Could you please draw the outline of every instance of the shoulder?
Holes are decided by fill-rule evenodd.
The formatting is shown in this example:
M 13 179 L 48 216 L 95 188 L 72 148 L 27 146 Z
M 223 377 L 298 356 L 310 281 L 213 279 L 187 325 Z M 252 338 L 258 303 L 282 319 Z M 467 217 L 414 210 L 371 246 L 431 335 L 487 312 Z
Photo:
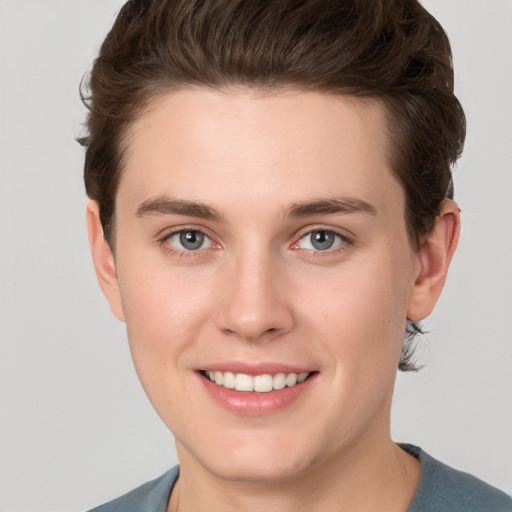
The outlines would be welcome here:
M 411 445 L 400 445 L 404 450 L 420 459 L 422 466 L 422 473 L 419 485 L 412 504 L 407 512 L 439 512 L 443 511 L 458 512 L 512 512 L 512 498 L 503 492 L 471 475 L 454 469 L 438 461 L 419 448 Z
M 179 466 L 176 466 L 160 477 L 144 484 L 124 495 L 107 503 L 97 507 L 88 512 L 165 512 L 170 493 L 179 475 Z

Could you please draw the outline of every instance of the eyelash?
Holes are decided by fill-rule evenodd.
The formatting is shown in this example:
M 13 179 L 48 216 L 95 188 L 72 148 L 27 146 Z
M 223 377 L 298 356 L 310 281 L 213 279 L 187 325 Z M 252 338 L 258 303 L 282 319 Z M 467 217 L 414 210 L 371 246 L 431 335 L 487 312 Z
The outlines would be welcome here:
M 193 227 L 184 227 L 165 234 L 159 241 L 164 250 L 174 256 L 183 257 L 183 258 L 204 256 L 204 251 L 212 248 L 217 249 L 221 246 L 202 229 Z M 310 236 L 314 233 L 321 232 L 333 235 L 339 239 L 339 243 L 332 248 L 328 248 L 324 250 L 316 249 L 302 249 L 315 257 L 324 257 L 342 252 L 352 245 L 354 245 L 354 241 L 345 234 L 333 229 L 327 229 L 318 227 L 302 233 L 290 247 L 293 250 L 301 250 L 298 245 L 305 237 Z M 184 233 L 196 233 L 201 235 L 210 241 L 210 246 L 203 249 L 192 250 L 180 249 L 170 244 L 169 241 L 172 237 Z

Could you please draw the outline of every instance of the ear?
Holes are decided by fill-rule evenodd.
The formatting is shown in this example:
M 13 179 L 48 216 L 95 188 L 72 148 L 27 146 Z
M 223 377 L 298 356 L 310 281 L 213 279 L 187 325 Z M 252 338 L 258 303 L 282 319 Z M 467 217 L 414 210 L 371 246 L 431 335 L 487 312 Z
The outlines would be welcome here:
M 99 284 L 110 305 L 113 314 L 121 321 L 125 321 L 122 303 L 121 294 L 116 271 L 114 256 L 108 243 L 104 236 L 103 228 L 100 221 L 99 214 L 99 204 L 95 201 L 89 200 L 87 205 L 86 216 L 87 226 L 90 246 L 94 265 Z
M 444 286 L 449 266 L 458 242 L 460 230 L 460 210 L 454 201 L 447 199 L 442 202 L 440 212 L 436 219 L 434 228 L 426 237 L 417 253 L 420 268 L 420 272 L 413 286 L 409 299 L 407 311 L 407 318 L 414 321 L 418 321 L 424 319 L 432 312 Z

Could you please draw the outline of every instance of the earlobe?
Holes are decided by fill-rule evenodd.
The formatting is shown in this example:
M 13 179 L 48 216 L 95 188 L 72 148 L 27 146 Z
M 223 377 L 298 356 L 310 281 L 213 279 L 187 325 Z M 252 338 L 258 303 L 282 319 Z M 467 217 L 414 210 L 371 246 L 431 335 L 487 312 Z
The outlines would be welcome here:
M 94 265 L 99 284 L 110 305 L 113 314 L 121 321 L 125 321 L 122 305 L 121 294 L 117 277 L 114 257 L 111 249 L 105 237 L 99 216 L 99 204 L 95 201 L 89 200 L 86 211 L 86 217 L 89 241 Z
M 426 237 L 417 253 L 420 266 L 420 272 L 415 281 L 409 298 L 407 316 L 410 320 L 419 321 L 431 314 L 444 286 L 449 266 L 458 242 L 460 230 L 460 210 L 455 202 L 447 199 L 443 202 L 433 230 Z

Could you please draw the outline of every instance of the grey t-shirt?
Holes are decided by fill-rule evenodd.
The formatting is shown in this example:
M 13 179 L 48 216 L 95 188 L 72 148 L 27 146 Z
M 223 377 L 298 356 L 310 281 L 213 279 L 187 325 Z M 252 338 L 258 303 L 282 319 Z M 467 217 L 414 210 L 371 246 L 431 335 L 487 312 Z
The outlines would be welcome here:
M 400 444 L 401 448 L 419 459 L 422 465 L 421 479 L 413 501 L 407 512 L 512 512 L 512 498 L 501 491 L 466 473 L 458 471 L 436 460 L 414 445 Z M 179 466 L 176 466 L 157 479 L 149 482 L 110 502 L 93 509 L 88 512 L 166 512 L 168 500 L 173 487 L 179 475 Z

